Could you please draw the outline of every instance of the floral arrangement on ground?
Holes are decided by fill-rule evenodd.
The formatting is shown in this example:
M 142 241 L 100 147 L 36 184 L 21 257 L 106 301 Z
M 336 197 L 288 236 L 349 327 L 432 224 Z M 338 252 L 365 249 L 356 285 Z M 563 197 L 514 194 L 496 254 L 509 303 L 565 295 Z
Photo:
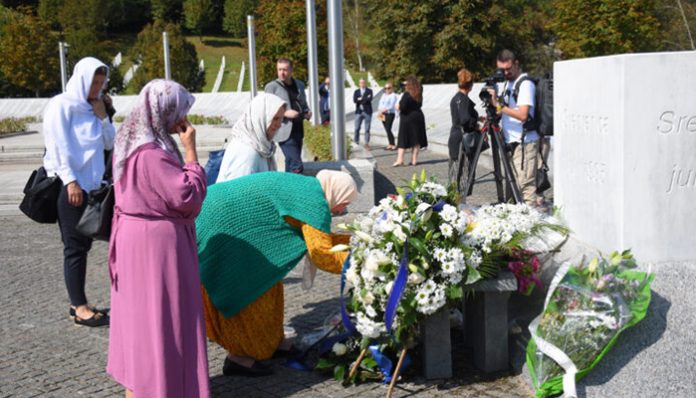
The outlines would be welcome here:
M 377 376 L 389 381 L 393 366 L 385 353 L 394 353 L 412 348 L 418 344 L 420 322 L 426 317 L 460 302 L 470 286 L 483 278 L 495 277 L 501 269 L 509 269 L 517 278 L 520 293 L 528 294 L 541 283 L 538 277 L 540 251 L 554 250 L 553 245 L 539 245 L 546 241 L 562 242 L 568 231 L 556 218 L 546 216 L 523 204 L 505 204 L 459 209 L 459 196 L 454 186 L 447 187 L 428 179 L 424 171 L 418 179 L 415 174 L 408 185 L 397 189 L 398 194 L 382 199 L 367 215 L 341 227 L 352 232 L 350 244 L 335 246 L 334 251 L 350 250 L 350 255 L 344 266 L 341 289 L 342 321 L 345 333 L 332 338 L 316 368 L 333 370 L 336 378 L 349 382 Z M 357 356 L 361 371 L 346 372 Z

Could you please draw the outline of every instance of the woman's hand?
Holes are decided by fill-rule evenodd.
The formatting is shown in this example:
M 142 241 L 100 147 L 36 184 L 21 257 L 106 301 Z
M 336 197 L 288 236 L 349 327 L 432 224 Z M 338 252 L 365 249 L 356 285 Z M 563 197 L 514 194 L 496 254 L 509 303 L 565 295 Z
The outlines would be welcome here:
M 108 116 L 107 114 L 105 105 L 103 100 L 101 99 L 93 99 L 95 100 L 90 100 L 90 104 L 92 105 L 94 113 L 98 118 L 103 120 L 104 119 Z
M 84 197 L 82 189 L 77 181 L 72 181 L 67 185 L 68 201 L 69 204 L 75 207 L 81 207 Z
M 176 128 L 185 151 L 185 161 L 188 163 L 197 161 L 196 142 L 195 138 L 196 134 L 196 131 L 189 121 L 185 119 L 176 125 Z

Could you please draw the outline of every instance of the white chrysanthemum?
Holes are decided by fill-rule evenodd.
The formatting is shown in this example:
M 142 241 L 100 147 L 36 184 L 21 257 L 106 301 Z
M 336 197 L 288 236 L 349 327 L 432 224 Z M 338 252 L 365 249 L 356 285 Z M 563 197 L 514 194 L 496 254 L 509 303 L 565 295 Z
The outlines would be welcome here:
M 384 323 L 372 321 L 365 314 L 361 312 L 357 312 L 357 319 L 356 328 L 364 337 L 373 338 L 378 338 L 382 332 L 386 332 L 386 328 Z
M 438 248 L 440 247 L 436 248 L 435 248 L 433 252 L 433 256 L 437 261 L 441 262 L 445 261 L 447 256 L 447 252 L 442 248 Z
M 440 213 L 440 215 L 444 221 L 450 223 L 454 223 L 458 217 L 458 213 L 457 208 L 448 204 L 445 204 L 442 209 Z
M 372 306 L 368 305 L 366 306 L 365 307 L 365 311 L 367 316 L 373 319 L 377 317 L 377 312 Z
M 447 223 L 442 223 L 439 227 L 440 231 L 444 237 L 448 238 L 452 237 L 453 231 L 453 229 L 451 225 Z
M 384 290 L 387 295 L 389 295 L 390 294 L 393 287 L 394 283 L 395 282 L 391 281 L 384 286 Z

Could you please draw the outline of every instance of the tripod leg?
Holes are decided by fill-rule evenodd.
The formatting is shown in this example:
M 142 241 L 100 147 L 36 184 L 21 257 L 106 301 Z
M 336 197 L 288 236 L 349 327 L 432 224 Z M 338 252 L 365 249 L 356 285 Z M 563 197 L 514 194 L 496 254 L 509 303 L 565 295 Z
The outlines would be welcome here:
M 491 149 L 493 158 L 494 174 L 495 181 L 498 200 L 498 203 L 503 203 L 505 199 L 503 187 L 503 177 L 501 171 L 501 146 L 498 139 L 499 138 L 497 133 L 489 128 L 487 131 L 491 139 Z
M 494 134 L 495 140 L 497 141 L 499 152 L 499 158 L 501 158 L 503 166 L 505 171 L 507 183 L 508 183 L 512 193 L 515 203 L 523 203 L 522 196 L 519 189 L 510 161 L 509 157 L 505 151 L 505 148 L 502 142 L 501 138 L 499 134 Z M 519 148 L 522 150 L 524 148 Z

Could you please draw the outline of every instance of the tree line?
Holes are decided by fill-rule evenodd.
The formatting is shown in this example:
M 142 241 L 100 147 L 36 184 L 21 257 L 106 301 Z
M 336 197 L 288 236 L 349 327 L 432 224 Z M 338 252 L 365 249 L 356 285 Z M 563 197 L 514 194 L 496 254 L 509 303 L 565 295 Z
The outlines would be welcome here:
M 491 74 L 496 53 L 503 47 L 516 51 L 526 70 L 539 75 L 552 72 L 553 61 L 621 53 L 696 49 L 691 29 L 696 26 L 696 0 L 459 0 L 386 0 L 343 0 L 345 61 L 348 67 L 369 69 L 377 78 L 395 80 L 414 74 L 426 83 L 453 82 L 458 68 L 466 67 L 482 78 Z M 162 74 L 161 31 L 166 30 L 170 36 L 173 77 L 192 91 L 201 91 L 204 75 L 198 70 L 196 49 L 185 40 L 184 34 L 246 36 L 246 14 L 254 14 L 256 19 L 259 85 L 275 78 L 275 59 L 282 56 L 295 60 L 295 75 L 305 81 L 307 76 L 306 9 L 305 0 L 88 0 L 2 0 L 0 11 L 0 47 L 4 50 L 0 62 L 0 96 L 44 96 L 54 94 L 60 90 L 57 42 L 63 40 L 71 44 L 68 54 L 70 63 L 89 54 L 109 61 L 117 51 L 114 37 L 137 36 L 127 55 L 140 65 L 131 82 L 138 89 L 152 78 Z M 316 1 L 319 72 L 323 75 L 328 71 L 328 39 L 325 0 Z M 113 69 L 110 84 L 113 91 L 122 90 L 123 80 L 118 71 Z

